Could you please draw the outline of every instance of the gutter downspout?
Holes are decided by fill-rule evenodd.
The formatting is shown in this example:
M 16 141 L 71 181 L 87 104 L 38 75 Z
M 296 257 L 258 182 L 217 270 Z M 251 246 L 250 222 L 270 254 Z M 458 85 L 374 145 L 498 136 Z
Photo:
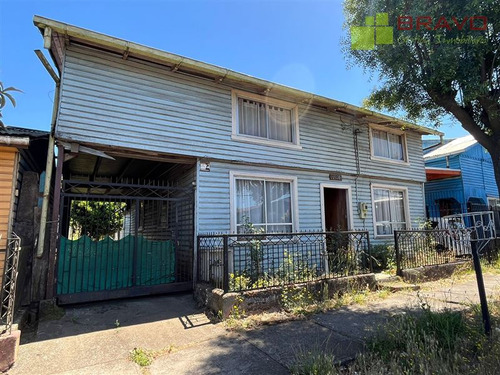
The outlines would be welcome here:
M 38 238 L 36 257 L 40 258 L 43 256 L 45 239 L 46 237 L 47 222 L 50 192 L 54 159 L 54 152 L 55 140 L 54 135 L 57 115 L 59 107 L 60 87 L 60 80 L 55 73 L 42 54 L 36 51 L 35 52 L 49 73 L 53 78 L 56 84 L 52 115 L 51 124 L 51 131 L 49 137 L 47 158 L 46 162 L 45 177 L 40 225 L 40 230 Z

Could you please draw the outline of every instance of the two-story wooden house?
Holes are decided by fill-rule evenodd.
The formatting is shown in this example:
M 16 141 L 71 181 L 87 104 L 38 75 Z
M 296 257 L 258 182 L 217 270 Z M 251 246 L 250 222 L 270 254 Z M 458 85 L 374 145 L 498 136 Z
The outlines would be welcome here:
M 374 242 L 391 242 L 394 229 L 410 228 L 425 215 L 424 192 L 425 173 L 421 135 L 441 133 L 434 130 L 311 93 L 291 88 L 205 63 L 41 17 L 35 15 L 34 22 L 44 37 L 44 42 L 60 74 L 60 89 L 54 133 L 59 152 L 61 186 L 56 186 L 54 212 L 59 212 L 59 240 L 52 243 L 54 273 L 57 280 L 55 292 L 62 300 L 73 301 L 108 297 L 112 289 L 113 296 L 141 294 L 153 291 L 177 290 L 191 287 L 197 234 L 216 232 L 232 233 L 244 231 L 249 225 L 266 232 L 293 232 L 317 230 L 357 229 L 369 231 Z M 90 224 L 85 215 L 99 220 L 108 215 L 108 226 Z M 88 255 L 97 252 L 105 254 L 106 261 Z

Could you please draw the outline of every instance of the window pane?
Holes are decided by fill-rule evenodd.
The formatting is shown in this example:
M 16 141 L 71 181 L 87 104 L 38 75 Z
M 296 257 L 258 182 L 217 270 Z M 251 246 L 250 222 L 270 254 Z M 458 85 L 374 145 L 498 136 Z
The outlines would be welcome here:
M 236 179 L 236 206 L 237 224 L 251 223 L 255 225 L 265 223 L 264 212 L 264 181 L 252 180 L 244 180 Z
M 376 226 L 376 231 L 378 235 L 385 235 L 392 234 L 394 230 L 406 229 L 406 221 L 404 205 L 404 191 L 385 189 L 374 189 L 374 211 Z
M 392 190 L 390 191 L 391 199 L 391 222 L 405 222 L 404 203 L 404 195 L 402 191 L 398 191 Z
M 240 234 L 259 233 L 265 233 L 265 225 L 253 225 L 252 227 L 252 231 L 250 231 L 248 226 L 246 225 L 238 225 L 237 228 L 237 233 Z
M 372 129 L 372 139 L 373 149 L 374 156 L 376 156 L 388 158 L 390 157 L 387 139 L 387 132 L 381 131 L 376 129 Z
M 266 117 L 265 108 L 265 104 L 240 98 L 238 99 L 239 113 L 239 130 L 240 134 L 244 134 L 254 136 L 267 138 L 267 127 L 265 117 Z
M 403 145 L 402 136 L 400 135 L 392 134 L 388 134 L 390 154 L 391 159 L 404 161 Z
M 375 219 L 377 223 L 384 222 L 390 222 L 390 200 L 389 191 L 384 189 L 374 189 Z
M 268 114 L 268 124 L 269 138 L 282 141 L 292 142 L 292 123 L 291 110 L 289 110 L 273 106 L 267 106 Z
M 267 181 L 266 184 L 267 212 L 267 223 L 292 223 L 291 204 L 291 184 L 287 182 L 279 182 Z

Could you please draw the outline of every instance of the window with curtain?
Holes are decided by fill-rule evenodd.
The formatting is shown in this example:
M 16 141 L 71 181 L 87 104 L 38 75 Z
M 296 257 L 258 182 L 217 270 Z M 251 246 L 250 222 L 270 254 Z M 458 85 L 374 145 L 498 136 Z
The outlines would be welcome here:
M 376 227 L 376 235 L 391 235 L 394 230 L 401 230 L 406 229 L 405 194 L 403 190 L 380 188 L 373 189 L 374 218 Z
M 293 143 L 294 139 L 293 128 L 294 128 L 293 119 L 293 110 L 244 98 L 238 98 L 238 134 L 247 135 L 266 139 Z
M 371 132 L 372 138 L 373 156 L 394 160 L 401 161 L 406 161 L 404 146 L 405 147 L 403 135 L 396 134 L 381 130 L 377 129 L 372 129 Z
M 291 182 L 271 181 L 259 179 L 235 179 L 236 194 L 236 224 L 238 233 L 243 233 L 247 232 L 249 223 L 256 229 L 260 229 L 266 233 L 271 233 L 275 232 L 284 233 L 288 233 L 292 232 L 293 225 L 291 191 Z

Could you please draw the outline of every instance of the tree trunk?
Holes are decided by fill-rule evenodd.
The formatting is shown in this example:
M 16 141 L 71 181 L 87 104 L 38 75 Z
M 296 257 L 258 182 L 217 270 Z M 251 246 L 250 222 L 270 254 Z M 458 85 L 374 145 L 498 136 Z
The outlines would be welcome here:
M 488 150 L 491 156 L 492 160 L 495 178 L 497 185 L 497 189 L 500 194 L 500 144 L 493 148 L 495 149 L 493 150 Z

